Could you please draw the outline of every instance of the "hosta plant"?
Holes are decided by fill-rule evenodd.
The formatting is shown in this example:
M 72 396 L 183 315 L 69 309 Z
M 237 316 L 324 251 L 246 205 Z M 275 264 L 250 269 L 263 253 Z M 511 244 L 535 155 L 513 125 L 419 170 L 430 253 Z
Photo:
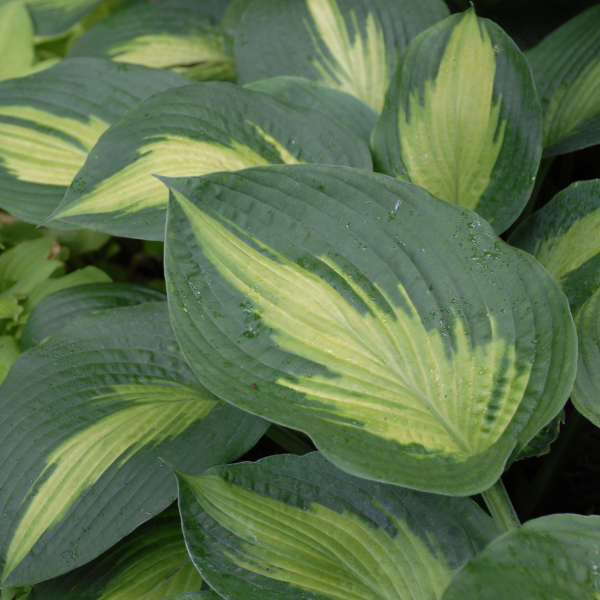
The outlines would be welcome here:
M 501 478 L 508 469 L 565 441 L 560 423 L 576 411 L 600 426 L 600 179 L 549 184 L 561 157 L 600 142 L 600 6 L 565 17 L 533 47 L 483 15 L 502 10 L 485 1 L 466 8 L 438 0 L 161 0 L 11 0 L 0 3 L 0 46 L 9 59 L 0 69 L 0 582 L 2 599 L 437 600 L 600 599 L 600 516 L 563 513 L 538 515 L 522 524 Z

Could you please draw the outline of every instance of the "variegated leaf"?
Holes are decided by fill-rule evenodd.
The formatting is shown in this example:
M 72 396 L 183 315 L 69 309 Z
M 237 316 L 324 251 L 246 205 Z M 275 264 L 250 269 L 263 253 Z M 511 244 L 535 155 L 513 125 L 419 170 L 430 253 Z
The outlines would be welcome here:
M 138 0 L 120 8 L 86 32 L 69 50 L 67 57 L 91 56 L 109 58 L 117 61 L 144 65 L 149 67 L 172 68 L 184 74 L 194 74 L 196 79 L 235 79 L 235 70 L 231 51 L 232 41 L 217 25 L 214 8 L 210 3 L 206 6 L 196 0 L 167 0 L 159 3 L 146 0 Z
M 569 514 L 555 514 L 533 520 L 496 539 L 458 573 L 443 596 L 443 600 L 513 600 L 517 598 L 531 600 L 597 600 L 600 596 L 600 517 Z
M 600 143 L 600 4 L 575 17 L 553 32 L 527 54 L 532 67 L 544 113 L 544 156 L 551 156 L 570 152 Z
M 320 113 L 294 109 L 279 102 L 265 94 L 223 82 L 198 83 L 157 94 L 144 102 L 103 135 L 69 188 L 52 217 L 61 223 L 96 229 L 118 235 L 148 239 L 163 239 L 168 190 L 154 175 L 179 177 L 205 174 L 217 171 L 231 171 L 258 165 L 309 162 L 346 165 L 371 168 L 371 159 L 367 143 Z
M 57 206 L 76 173 L 84 163 L 88 153 L 104 131 L 144 98 L 164 89 L 188 83 L 187 78 L 173 73 L 138 66 L 117 64 L 107 60 L 86 58 L 68 60 L 42 72 L 23 78 L 0 83 L 0 207 L 23 220 L 37 224 L 42 223 Z
M 414 36 L 448 14 L 448 8 L 439 0 L 372 0 L 367 3 L 361 0 L 255 0 L 246 11 L 235 38 L 235 61 L 239 80 L 243 83 L 279 75 L 299 75 L 354 95 L 379 113 L 397 59 Z
M 235 459 L 253 445 L 267 427 L 260 420 L 229 407 L 199 386 L 183 359 L 171 331 L 164 303 L 154 303 L 118 308 L 79 318 L 48 341 L 20 355 L 0 389 L 0 434 L 6 454 L 0 469 L 0 563 L 2 586 L 29 584 L 57 576 L 89 561 L 171 503 L 175 495 L 174 482 L 162 460 L 179 468 L 199 472 L 209 466 Z
M 186 542 L 194 563 L 212 588 L 229 600 L 383 600 L 438 600 L 455 572 L 489 542 L 497 534 L 492 522 L 472 500 L 430 495 L 359 479 L 341 472 L 316 452 L 301 457 L 290 455 L 273 456 L 256 462 L 214 468 L 200 476 L 179 475 L 179 501 Z
M 377 120 L 377 114 L 365 104 L 353 96 L 300 77 L 288 76 L 280 76 L 250 83 L 245 86 L 250 89 L 271 95 L 281 102 L 294 108 L 320 112 L 341 125 L 354 132 L 368 143 L 373 129 Z
M 152 289 L 131 284 L 119 283 L 90 283 L 56 291 L 39 303 L 32 311 L 22 332 L 20 346 L 23 351 L 41 342 L 50 335 L 58 331 L 70 323 L 74 317 L 94 311 L 105 309 L 141 304 L 146 302 L 163 300 L 165 295 Z
M 166 279 L 172 323 L 181 348 L 203 384 L 220 398 L 275 422 L 306 432 L 329 459 L 353 474 L 428 491 L 464 496 L 481 491 L 496 481 L 512 451 L 522 447 L 559 412 L 570 391 L 575 371 L 576 337 L 566 299 L 548 273 L 533 258 L 507 245 L 474 213 L 437 200 L 420 187 L 384 176 L 342 167 L 284 165 L 185 179 L 166 180 L 171 190 L 165 254 Z
M 19 354 L 19 348 L 14 336 L 2 335 L 0 338 L 0 385 L 2 384 L 14 362 L 15 362 Z M 0 310 L 1 312 L 1 299 L 0 301 Z M 0 317 L 1 319 L 2 314 L 0 311 Z
M 514 42 L 493 22 L 477 18 L 474 9 L 454 15 L 432 27 L 415 39 L 401 58 L 387 97 L 384 110 L 373 134 L 372 144 L 376 169 L 420 185 L 442 200 L 476 211 L 491 223 L 496 232 L 502 232 L 514 222 L 527 202 L 534 183 L 541 155 L 541 113 L 529 66 Z
M 174 505 L 136 530 L 121 542 L 94 561 L 61 577 L 35 586 L 29 600 L 170 600 L 174 595 L 199 591 L 202 586 L 202 579 L 189 558 L 183 539 L 179 514 Z
M 571 309 L 575 315 L 581 306 L 600 286 L 600 179 L 576 182 L 560 192 L 547 204 L 520 224 L 509 239 L 510 243 L 533 254 L 557 280 L 568 297 Z
M 0 4 L 0 55 L 2 59 L 0 66 L 0 80 L 21 76 L 29 70 L 34 60 L 33 26 L 30 17 L 23 0 L 11 0 Z
M 579 344 L 579 355 L 577 373 L 575 384 L 571 399 L 577 410 L 600 428 L 600 286 L 596 291 L 583 305 L 576 315 L 576 321 Z

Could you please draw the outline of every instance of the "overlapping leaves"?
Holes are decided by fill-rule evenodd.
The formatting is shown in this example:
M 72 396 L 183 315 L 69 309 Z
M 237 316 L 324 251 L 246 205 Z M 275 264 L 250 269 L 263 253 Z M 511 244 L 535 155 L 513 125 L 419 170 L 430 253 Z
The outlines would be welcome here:
M 307 432 L 327 457 L 353 474 L 425 490 L 462 495 L 484 490 L 498 478 L 510 453 L 525 444 L 559 412 L 571 389 L 575 365 L 575 333 L 566 301 L 551 277 L 533 259 L 501 242 L 477 215 L 437 200 L 417 186 L 355 170 L 307 165 L 257 168 L 236 173 L 167 181 L 172 191 L 167 230 L 165 262 L 171 319 L 180 345 L 202 383 L 220 398 L 273 421 Z
M 143 99 L 159 91 L 189 82 L 186 78 L 176 74 L 133 65 L 121 65 L 102 59 L 83 58 L 65 61 L 49 69 L 21 79 L 14 79 L 0 83 L 0 207 L 23 220 L 37 224 L 43 223 L 59 203 L 74 176 L 86 160 L 87 155 L 103 132 Z
M 77 227 L 88 227 L 115 234 L 146 239 L 163 239 L 168 191 L 155 176 L 190 176 L 267 164 L 311 162 L 371 168 L 371 159 L 367 144 L 350 131 L 318 112 L 295 109 L 279 102 L 267 95 L 222 82 L 207 82 L 194 84 L 157 94 L 143 103 L 103 135 L 72 183 L 53 215 L 53 219 Z
M 600 588 L 600 575 L 598 571 L 598 561 L 600 554 L 600 517 L 565 514 L 557 514 L 544 517 L 530 521 L 523 526 L 496 539 L 459 572 L 443 596 L 443 600 L 506 600 L 518 597 L 533 600 L 545 600 L 556 599 L 567 600 L 596 599 Z
M 600 6 L 595 6 L 575 17 L 553 32 L 527 54 L 535 77 L 538 91 L 544 112 L 544 154 L 550 156 L 570 152 L 600 143 Z
M 454 573 L 496 534 L 491 520 L 470 500 L 434 496 L 357 479 L 339 471 L 317 453 L 302 456 L 284 455 L 270 457 L 259 462 L 215 468 L 198 477 L 179 475 L 179 498 L 185 537 L 192 559 L 206 580 L 220 595 L 231 600 L 323 600 L 396 600 L 401 597 L 419 600 L 438 600 Z
M 355 0 L 255 0 L 246 11 L 235 38 L 235 57 L 239 80 L 243 83 L 279 75 L 300 75 L 353 95 L 378 112 L 382 109 L 385 94 L 397 59 L 410 41 L 416 34 L 449 14 L 446 6 L 440 0 L 402 0 L 395 2 L 376 0 L 366 3 Z M 271 43 L 265 45 L 263 37 L 265 31 L 269 31 Z M 277 52 L 271 51 L 274 46 L 278 48 Z
M 533 254 L 557 280 L 568 297 L 572 311 L 576 313 L 580 307 L 600 285 L 600 237 L 598 233 L 600 226 L 600 179 L 576 182 L 559 193 L 541 209 L 522 222 L 509 238 L 511 243 Z
M 153 302 L 131 307 L 119 308 L 80 318 L 46 342 L 20 355 L 0 390 L 0 434 L 6 454 L 0 470 L 0 551 L 3 585 L 33 583 L 64 573 L 94 558 L 174 500 L 175 490 L 171 475 L 159 458 L 177 467 L 198 472 L 211 465 L 234 459 L 252 446 L 265 429 L 263 422 L 223 404 L 197 384 L 179 351 L 169 326 L 165 304 Z
M 235 79 L 235 71 L 230 50 L 232 43 L 228 36 L 217 25 L 216 17 L 222 10 L 223 2 L 200 3 L 193 0 L 170 0 L 157 3 L 144 0 L 138 0 L 122 7 L 94 26 L 75 42 L 68 52 L 69 57 L 91 56 L 108 58 L 121 62 L 140 64 L 151 67 L 172 68 L 197 79 Z
M 178 507 L 173 506 L 144 525 L 96 560 L 64 576 L 34 587 L 30 600 L 129 600 L 136 598 L 147 600 L 166 600 L 182 593 L 200 591 L 203 582 L 199 574 L 189 559 L 182 535 Z

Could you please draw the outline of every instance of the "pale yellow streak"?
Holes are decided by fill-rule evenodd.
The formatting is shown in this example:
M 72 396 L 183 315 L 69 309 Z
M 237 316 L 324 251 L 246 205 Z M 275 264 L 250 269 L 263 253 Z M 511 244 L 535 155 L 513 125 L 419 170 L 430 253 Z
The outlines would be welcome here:
M 343 277 L 368 307 L 370 312 L 359 313 L 328 283 L 280 255 L 273 248 L 265 248 L 274 260 L 248 245 L 218 221 L 200 210 L 179 194 L 174 194 L 190 220 L 191 227 L 205 256 L 229 283 L 250 299 L 265 325 L 273 330 L 272 339 L 284 350 L 326 366 L 332 377 L 321 375 L 304 376 L 291 373 L 278 379 L 279 383 L 325 405 L 319 412 L 319 419 L 361 429 L 379 437 L 396 441 L 401 444 L 418 443 L 430 451 L 462 458 L 483 452 L 499 439 L 517 410 L 528 381 L 529 369 L 519 371 L 514 344 L 498 336 L 495 319 L 489 315 L 490 340 L 473 348 L 462 320 L 456 318 L 453 332 L 454 348 L 450 352 L 448 340 L 438 329 L 426 329 L 404 288 L 397 284 L 409 307 L 408 312 L 386 299 L 394 315 L 387 314 L 328 257 L 319 258 Z M 486 418 L 489 400 L 501 381 L 508 382 L 501 395 L 499 411 L 490 419 Z
M 306 0 L 307 6 L 312 18 L 313 25 L 307 25 L 313 38 L 313 42 L 318 51 L 319 57 L 312 62 L 322 76 L 321 83 L 356 96 L 378 112 L 382 109 L 390 77 L 390 68 L 384 35 L 381 26 L 375 19 L 372 13 L 368 14 L 366 21 L 366 39 L 361 36 L 355 12 L 349 11 L 354 30 L 354 39 L 352 39 L 345 22 L 344 17 L 335 0 Z M 329 54 L 322 51 L 320 44 L 324 44 Z
M 600 208 L 591 212 L 584 217 L 574 222 L 568 230 L 555 237 L 541 241 L 537 246 L 534 253 L 538 261 L 542 263 L 555 279 L 559 281 L 595 256 L 600 253 Z
M 10 543 L 2 576 L 2 581 L 16 568 L 46 531 L 61 520 L 80 495 L 96 483 L 107 469 L 119 460 L 120 467 L 143 447 L 149 445 L 155 446 L 164 441 L 178 436 L 197 420 L 207 415 L 215 405 L 217 401 L 208 400 L 199 391 L 180 384 L 169 383 L 161 385 L 115 385 L 112 392 L 92 399 L 94 403 L 116 401 L 126 403 L 123 407 L 70 437 L 50 454 L 45 467 L 38 479 L 48 476 L 39 487 L 20 521 Z
M 134 212 L 144 209 L 166 205 L 168 198 L 168 189 L 152 175 L 156 174 L 171 177 L 199 176 L 218 171 L 232 171 L 270 164 L 269 160 L 259 153 L 266 151 L 264 141 L 277 152 L 282 163 L 295 163 L 299 162 L 285 147 L 254 123 L 247 121 L 259 138 L 257 145 L 260 151 L 244 145 L 232 139 L 229 146 L 213 141 L 201 141 L 178 135 L 166 134 L 141 146 L 138 158 L 115 174 L 96 185 L 90 192 L 79 197 L 70 204 L 62 208 L 53 216 L 58 219 L 82 214 L 101 214 L 111 212 Z
M 596 59 L 585 66 L 575 80 L 566 85 L 561 85 L 554 94 L 546 109 L 544 117 L 544 146 L 547 147 L 567 137 L 576 127 L 592 117 L 600 114 L 600 59 Z
M 247 490 L 213 475 L 207 475 L 188 479 L 202 508 L 223 527 L 240 539 L 240 550 L 225 550 L 224 554 L 238 566 L 253 572 L 335 600 L 395 600 L 407 598 L 414 600 L 432 600 L 440 597 L 450 580 L 451 572 L 442 553 L 433 539 L 430 547 L 401 520 L 374 502 L 395 528 L 394 535 L 372 525 L 358 515 L 348 511 L 337 512 L 313 501 L 305 510 Z
M 84 121 L 59 116 L 28 106 L 0 106 L 0 164 L 22 181 L 51 185 L 68 186 L 77 172 L 83 165 L 88 153 L 109 124 L 92 115 L 86 116 Z M 34 129 L 33 126 L 44 127 L 61 132 L 80 143 L 80 147 L 61 137 Z M 31 129 L 27 124 L 1 123 L 2 117 L 14 117 L 31 123 Z
M 182 537 L 180 535 L 177 540 L 166 543 L 161 538 L 152 548 L 144 548 L 143 552 L 125 556 L 128 560 L 122 563 L 122 569 L 117 576 L 110 580 L 99 600 L 130 600 L 134 598 L 141 600 L 162 600 L 178 593 L 197 591 L 202 586 L 202 578 L 188 557 Z
M 186 65 L 204 61 L 211 62 L 228 61 L 232 58 L 225 52 L 222 34 L 208 33 L 204 35 L 188 36 L 180 36 L 163 33 L 164 34 L 143 35 L 126 42 L 112 46 L 109 50 L 109 55 L 113 60 L 138 64 L 155 67 L 167 67 L 175 65 Z
M 489 183 L 503 143 L 506 121 L 500 122 L 500 99 L 492 100 L 496 66 L 494 49 L 484 24 L 480 26 L 474 12 L 470 10 L 454 28 L 440 64 L 436 78 L 425 82 L 423 99 L 416 89 L 409 94 L 409 106 L 406 112 L 400 107 L 398 118 L 398 130 L 402 160 L 411 181 L 420 185 L 442 200 L 471 209 L 475 208 Z

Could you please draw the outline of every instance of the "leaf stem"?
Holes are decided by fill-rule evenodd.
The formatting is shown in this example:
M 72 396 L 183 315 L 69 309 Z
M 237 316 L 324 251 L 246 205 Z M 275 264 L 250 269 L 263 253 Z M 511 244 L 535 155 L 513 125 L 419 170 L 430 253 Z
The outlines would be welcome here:
M 503 532 L 507 532 L 520 526 L 520 522 L 502 480 L 500 478 L 494 485 L 481 494 L 489 511 L 495 522 Z

